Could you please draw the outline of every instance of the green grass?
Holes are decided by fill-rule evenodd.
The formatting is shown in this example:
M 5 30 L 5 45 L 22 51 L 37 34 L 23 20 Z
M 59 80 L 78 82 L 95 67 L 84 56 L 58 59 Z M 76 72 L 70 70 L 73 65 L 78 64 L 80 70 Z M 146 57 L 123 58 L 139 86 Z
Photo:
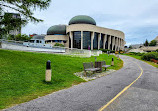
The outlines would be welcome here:
M 77 72 L 83 71 L 83 62 L 88 62 L 95 61 L 94 57 L 86 58 L 73 57 L 61 55 L 50 54 L 40 53 L 26 52 L 18 51 L 4 50 L 0 49 L 0 109 L 2 109 L 21 103 L 37 98 L 61 89 L 67 88 L 85 81 L 75 76 L 74 73 Z M 111 63 L 112 56 L 113 57 L 115 61 L 114 60 L 115 65 L 109 68 L 117 70 L 120 69 L 123 65 L 123 61 L 119 59 L 119 60 L 114 56 L 112 55 L 108 57 L 107 54 L 103 54 L 97 57 L 97 61 L 104 60 L 105 60 L 107 64 Z M 45 76 L 45 65 L 47 60 L 51 60 L 52 72 L 52 82 L 48 83 L 44 82 Z
M 138 59 L 143 61 L 153 66 L 158 68 L 158 64 L 155 63 L 150 61 L 146 61 L 141 59 L 141 56 L 136 55 L 132 55 L 124 54 L 125 55 Z

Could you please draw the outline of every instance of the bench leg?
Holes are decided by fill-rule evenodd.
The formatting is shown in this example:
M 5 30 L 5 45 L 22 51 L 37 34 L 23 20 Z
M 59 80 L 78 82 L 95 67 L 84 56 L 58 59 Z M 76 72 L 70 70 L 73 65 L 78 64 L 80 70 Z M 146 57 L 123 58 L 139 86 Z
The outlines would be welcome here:
M 106 68 L 105 66 L 105 70 L 106 72 Z
M 84 73 L 85 71 L 85 76 L 87 76 L 87 74 L 85 70 Z

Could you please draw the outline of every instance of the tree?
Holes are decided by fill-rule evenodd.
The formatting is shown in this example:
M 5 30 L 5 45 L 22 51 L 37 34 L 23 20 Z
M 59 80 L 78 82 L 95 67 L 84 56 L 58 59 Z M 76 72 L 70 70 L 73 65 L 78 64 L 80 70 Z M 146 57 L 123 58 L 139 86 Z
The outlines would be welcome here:
M 31 37 L 30 37 L 25 34 L 20 34 L 16 35 L 9 35 L 8 40 L 12 40 L 21 41 L 27 41 L 31 39 Z
M 6 11 L 3 10 L 7 9 L 5 8 L 13 10 L 22 15 L 26 21 L 39 22 L 43 21 L 43 20 L 35 18 L 33 15 L 34 13 L 32 12 L 39 8 L 41 10 L 47 9 L 50 4 L 50 1 L 52 0 L 0 0 L 0 14 L 2 14 Z
M 129 48 L 132 49 L 132 46 L 130 44 Z
M 16 30 L 21 28 L 21 25 L 24 25 L 28 22 L 26 20 L 22 20 L 20 16 L 20 14 L 16 14 L 16 16 L 19 16 L 15 18 L 15 16 L 14 18 L 12 13 L 5 13 L 3 17 L 0 22 L 0 31 L 1 29 L 3 33 L 0 34 L 1 37 L 2 35 L 7 34 L 8 35 L 11 30 Z
M 144 46 L 149 46 L 149 43 L 147 39 L 146 40 L 144 44 Z
M 19 27 L 24 26 L 30 21 L 35 23 L 36 22 L 42 22 L 43 20 L 36 18 L 32 15 L 35 14 L 32 12 L 38 9 L 42 10 L 47 9 L 50 4 L 50 1 L 52 0 L 0 0 L 0 33 L 1 31 L 0 36 L 0 40 L 4 35 L 8 36 L 9 32 L 9 31 L 14 29 L 15 30 L 17 28 L 21 28 Z M 19 19 L 11 17 L 12 16 L 11 14 L 7 12 L 6 14 L 5 10 L 8 9 L 9 9 L 14 11 L 24 18 L 21 19 L 20 17 Z
M 156 46 L 157 41 L 156 40 L 152 40 L 149 44 L 149 46 Z

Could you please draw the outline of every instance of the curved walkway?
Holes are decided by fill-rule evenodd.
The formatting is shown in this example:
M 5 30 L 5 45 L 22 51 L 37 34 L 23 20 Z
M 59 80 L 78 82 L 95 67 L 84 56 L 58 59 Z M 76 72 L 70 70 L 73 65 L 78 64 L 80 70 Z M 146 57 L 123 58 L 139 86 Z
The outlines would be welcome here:
M 124 62 L 124 67 L 116 72 L 115 72 L 111 74 L 86 83 L 82 83 L 78 85 L 71 87 L 72 88 L 62 90 L 31 101 L 16 106 L 5 110 L 8 111 L 96 111 L 106 104 L 113 98 L 122 90 L 136 79 L 140 75 L 141 71 L 139 67 L 135 64 L 137 63 L 144 71 L 143 75 L 132 86 L 131 88 L 130 88 L 105 109 L 103 110 L 124 110 L 131 109 L 127 111 L 133 111 L 133 108 L 142 110 L 141 108 L 145 108 L 147 107 L 142 107 L 137 104 L 140 102 L 134 101 L 139 99 L 141 104 L 145 102 L 137 97 L 144 97 L 143 94 L 145 95 L 149 94 L 146 91 L 147 90 L 154 93 L 149 95 L 151 96 L 144 99 L 149 102 L 154 101 L 154 104 L 151 105 L 154 111 L 154 109 L 156 109 L 158 104 L 158 97 L 156 97 L 157 99 L 152 100 L 148 100 L 152 98 L 152 95 L 153 95 L 157 94 L 158 88 L 158 69 L 143 62 L 130 57 L 125 56 L 121 56 L 121 58 Z M 133 89 L 133 87 L 135 88 L 137 89 Z

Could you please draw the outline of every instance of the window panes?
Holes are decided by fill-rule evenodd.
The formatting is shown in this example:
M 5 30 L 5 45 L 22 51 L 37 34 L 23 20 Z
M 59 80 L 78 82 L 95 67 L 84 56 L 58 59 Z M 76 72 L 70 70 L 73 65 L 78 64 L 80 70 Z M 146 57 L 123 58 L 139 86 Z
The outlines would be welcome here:
M 88 49 L 89 46 L 91 49 L 91 32 L 83 32 L 83 49 Z
M 103 49 L 103 42 L 104 36 L 105 35 L 101 34 L 100 47 L 101 48 Z
M 98 33 L 95 33 L 94 36 L 93 45 L 93 49 L 98 49 Z
M 81 49 L 81 32 L 79 31 L 75 31 L 77 32 L 73 32 L 73 48 L 76 48 Z

